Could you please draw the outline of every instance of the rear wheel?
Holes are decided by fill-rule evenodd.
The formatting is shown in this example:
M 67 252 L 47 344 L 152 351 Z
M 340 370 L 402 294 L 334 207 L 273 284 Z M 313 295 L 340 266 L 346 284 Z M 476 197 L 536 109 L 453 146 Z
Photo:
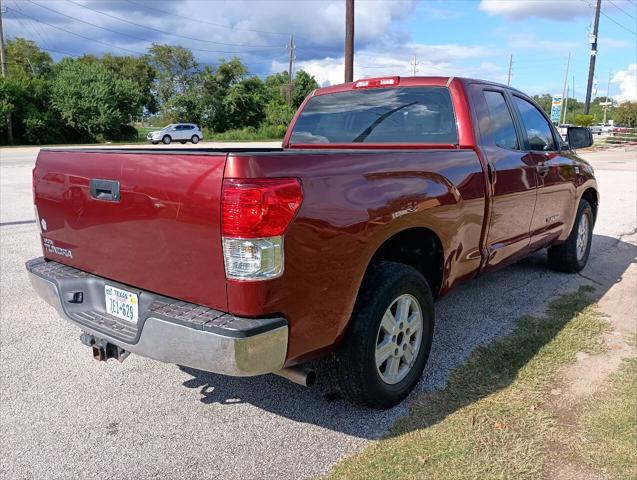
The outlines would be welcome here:
M 170 144 L 172 140 L 170 136 L 169 135 L 165 135 L 162 139 L 162 142 L 165 144 Z
M 197 135 L 193 135 L 191 138 L 191 140 L 193 144 L 197 144 L 199 141 L 200 140 L 198 136 Z
M 328 361 L 335 386 L 351 401 L 380 409 L 390 408 L 404 399 L 413 389 L 419 380 L 430 352 L 434 318 L 433 297 L 425 279 L 415 268 L 392 262 L 382 262 L 370 268 L 363 283 L 345 340 Z
M 579 204 L 575 221 L 570 234 L 566 241 L 559 245 L 553 246 L 548 249 L 548 260 L 549 266 L 553 269 L 564 272 L 573 273 L 578 272 L 584 268 L 587 262 L 590 252 L 594 219 L 592 209 L 588 201 L 582 199 Z

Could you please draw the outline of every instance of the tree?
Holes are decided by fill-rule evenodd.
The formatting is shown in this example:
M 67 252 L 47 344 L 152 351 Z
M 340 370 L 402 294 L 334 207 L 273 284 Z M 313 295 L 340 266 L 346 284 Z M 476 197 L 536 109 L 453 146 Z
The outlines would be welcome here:
M 247 68 L 237 57 L 230 59 L 222 59 L 216 70 L 208 67 L 201 73 L 200 78 L 201 88 L 199 100 L 201 123 L 217 132 L 221 132 L 231 128 L 239 128 L 245 125 L 233 126 L 241 123 L 236 116 L 236 112 L 241 110 L 239 99 L 239 91 L 234 91 L 235 99 L 230 103 L 232 109 L 239 109 L 230 114 L 226 110 L 229 105 L 224 104 L 232 88 L 244 80 L 247 74 Z
M 293 91 L 292 104 L 295 109 L 299 107 L 307 95 L 308 95 L 315 89 L 320 88 L 314 77 L 303 70 L 299 70 L 296 74 L 293 83 Z
M 630 127 L 637 127 L 637 101 L 627 102 L 622 103 L 616 108 L 615 115 L 615 121 L 620 125 L 624 125 Z
M 540 95 L 535 95 L 531 98 L 536 102 L 549 116 L 551 112 L 552 100 L 552 95 L 548 94 L 544 94 Z
M 265 90 L 263 82 L 257 77 L 249 77 L 237 83 L 231 85 L 226 96 L 223 98 L 223 114 L 226 116 L 227 128 L 258 127 L 265 117 L 265 107 L 264 103 L 265 95 Z
M 595 120 L 595 116 L 588 114 L 576 114 L 574 117 L 574 121 L 575 125 L 588 127 L 593 124 Z
M 159 107 L 170 113 L 170 109 L 174 106 L 176 97 L 185 94 L 194 86 L 200 73 L 198 63 L 190 50 L 180 46 L 153 44 L 149 51 L 148 64 L 156 72 L 153 89 L 157 96 Z
M 50 73 L 53 63 L 49 54 L 40 50 L 35 42 L 18 37 L 13 40 L 9 40 L 6 44 L 6 48 L 7 58 L 10 65 L 9 72 L 20 70 L 32 76 L 45 76 Z
M 52 86 L 51 103 L 66 123 L 92 140 L 118 136 L 123 129 L 140 107 L 140 98 L 135 84 L 129 80 L 119 77 L 100 63 L 88 63 L 65 59 L 58 66 Z

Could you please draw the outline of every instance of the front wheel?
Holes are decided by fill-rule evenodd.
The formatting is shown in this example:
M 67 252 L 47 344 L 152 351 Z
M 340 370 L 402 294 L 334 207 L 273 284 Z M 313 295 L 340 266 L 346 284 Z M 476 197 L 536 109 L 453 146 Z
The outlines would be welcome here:
M 413 389 L 420 378 L 429 354 L 433 332 L 434 315 L 433 298 L 425 277 L 412 267 L 392 262 L 382 262 L 371 267 L 362 285 L 345 339 L 328 361 L 331 375 L 337 388 L 351 401 L 379 409 L 387 409 L 402 401 Z
M 193 144 L 197 144 L 199 141 L 199 137 L 197 135 L 193 135 L 191 139 L 191 140 Z
M 170 144 L 172 139 L 171 138 L 169 135 L 165 135 L 162 139 L 163 144 Z
M 553 246 L 548 249 L 548 262 L 550 267 L 555 270 L 570 273 L 574 273 L 578 272 L 584 268 L 587 262 L 590 252 L 594 219 L 592 209 L 587 200 L 582 199 L 579 204 L 574 224 L 568 238 L 565 242 L 559 245 Z

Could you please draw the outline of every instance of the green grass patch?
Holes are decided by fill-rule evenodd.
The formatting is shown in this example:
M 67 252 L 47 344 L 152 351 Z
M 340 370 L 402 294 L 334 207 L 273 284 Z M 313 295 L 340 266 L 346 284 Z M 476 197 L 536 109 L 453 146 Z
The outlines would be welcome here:
M 584 440 L 580 455 L 586 459 L 591 465 L 601 469 L 612 478 L 623 479 L 637 479 L 637 358 L 625 360 L 620 371 L 610 377 L 607 388 L 599 395 L 595 396 L 587 402 L 585 410 L 580 419 L 580 424 L 584 432 Z
M 241 128 L 218 133 L 211 133 L 205 130 L 204 134 L 205 140 L 214 141 L 222 141 L 226 142 L 231 141 L 269 141 L 282 140 L 286 131 L 286 127 L 282 126 L 262 126 L 258 128 L 250 127 Z
M 331 478 L 424 478 L 447 479 L 506 478 L 540 478 L 551 459 L 552 445 L 565 443 L 564 433 L 546 405 L 551 383 L 560 367 L 576 360 L 576 352 L 598 353 L 606 350 L 600 334 L 610 326 L 593 304 L 590 287 L 582 287 L 578 292 L 562 296 L 550 304 L 545 317 L 523 316 L 511 335 L 474 352 L 467 363 L 455 369 L 443 390 L 422 396 L 413 403 L 409 416 L 396 424 L 387 437 L 372 444 L 357 455 L 338 464 L 331 474 Z

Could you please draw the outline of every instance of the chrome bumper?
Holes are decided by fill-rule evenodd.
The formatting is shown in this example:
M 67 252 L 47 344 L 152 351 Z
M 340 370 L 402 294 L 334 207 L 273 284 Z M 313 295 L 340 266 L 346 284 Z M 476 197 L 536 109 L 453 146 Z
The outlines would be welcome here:
M 198 305 L 190 304 L 125 286 L 119 286 L 140 293 L 140 325 L 133 331 L 117 325 L 119 321 L 105 314 L 103 284 L 118 286 L 118 284 L 58 263 L 39 258 L 29 261 L 26 265 L 33 288 L 44 300 L 55 308 L 59 315 L 80 327 L 83 331 L 120 347 L 129 352 L 161 361 L 232 376 L 251 376 L 274 372 L 283 368 L 287 352 L 288 334 L 287 322 L 280 317 L 264 319 L 247 319 L 239 318 Z M 171 316 L 170 312 L 191 308 L 188 315 Z M 78 304 L 73 295 L 81 291 L 84 306 Z M 200 318 L 211 319 L 204 322 Z

